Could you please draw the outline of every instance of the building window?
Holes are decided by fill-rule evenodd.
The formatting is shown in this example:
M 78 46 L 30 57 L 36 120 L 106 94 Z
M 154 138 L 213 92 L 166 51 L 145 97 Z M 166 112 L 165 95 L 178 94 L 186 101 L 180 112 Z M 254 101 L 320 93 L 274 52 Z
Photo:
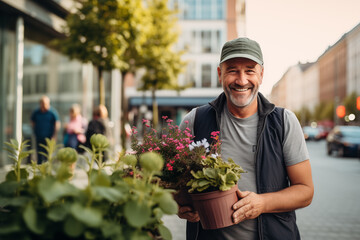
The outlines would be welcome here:
M 211 64 L 203 64 L 201 70 L 201 82 L 202 87 L 211 87 Z
M 26 75 L 23 78 L 23 94 L 25 95 L 29 95 L 33 93 L 33 89 L 32 89 L 34 85 L 32 80 L 32 76 Z
M 224 19 L 224 12 L 226 1 L 220 0 L 171 0 L 169 3 L 169 8 L 179 11 L 179 18 L 187 20 L 219 20 Z
M 208 53 L 212 52 L 211 43 L 212 42 L 211 39 L 211 31 L 202 31 L 201 34 L 201 38 L 202 52 L 204 53 Z
M 194 78 L 195 74 L 195 66 L 194 62 L 189 62 L 188 66 L 187 64 L 187 69 L 185 73 L 185 80 L 184 85 L 189 85 L 193 87 L 195 87 L 196 86 L 195 77 Z
M 36 93 L 38 93 L 42 94 L 47 92 L 47 75 L 44 73 L 39 73 L 35 75 L 35 84 L 36 88 L 35 89 Z

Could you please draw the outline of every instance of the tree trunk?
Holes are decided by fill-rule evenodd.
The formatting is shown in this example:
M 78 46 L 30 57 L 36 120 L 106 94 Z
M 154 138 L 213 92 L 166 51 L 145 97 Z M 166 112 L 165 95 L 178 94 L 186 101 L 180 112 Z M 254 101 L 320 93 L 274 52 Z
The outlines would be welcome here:
M 127 103 L 125 95 L 125 77 L 127 73 L 128 72 L 121 72 L 122 76 L 121 95 L 121 143 L 122 149 L 126 150 L 126 141 L 127 135 L 125 129 L 125 125 L 128 120 L 127 117 L 128 114 L 126 113 L 128 112 Z
M 156 88 L 152 88 L 151 92 L 152 94 L 152 99 L 153 115 L 153 128 L 156 129 L 158 124 L 158 107 L 156 99 Z
M 98 71 L 99 87 L 99 104 L 101 104 L 105 106 L 105 90 L 103 74 L 101 73 L 103 73 L 103 69 L 100 67 L 98 67 Z

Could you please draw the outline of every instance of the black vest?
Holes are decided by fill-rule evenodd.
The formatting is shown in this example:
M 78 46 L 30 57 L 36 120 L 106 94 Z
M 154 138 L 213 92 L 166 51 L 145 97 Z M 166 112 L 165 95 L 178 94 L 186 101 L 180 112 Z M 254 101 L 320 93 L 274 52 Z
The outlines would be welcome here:
M 258 193 L 263 193 L 279 191 L 289 186 L 289 182 L 283 156 L 282 144 L 284 137 L 284 123 L 283 119 L 284 109 L 276 107 L 268 101 L 259 92 L 258 99 L 258 107 L 259 121 L 257 131 L 256 168 L 256 183 Z M 296 224 L 295 210 L 290 212 L 274 213 L 269 213 L 261 214 L 258 218 L 258 231 L 260 240 L 297 240 L 301 238 Z M 223 92 L 216 100 L 206 105 L 201 106 L 197 110 L 195 118 L 194 129 L 195 141 L 201 140 L 205 138 L 211 143 L 210 133 L 213 131 L 219 131 L 221 112 L 227 100 Z M 187 222 L 187 240 L 201 240 L 196 238 L 198 231 L 202 231 L 200 223 L 193 223 Z

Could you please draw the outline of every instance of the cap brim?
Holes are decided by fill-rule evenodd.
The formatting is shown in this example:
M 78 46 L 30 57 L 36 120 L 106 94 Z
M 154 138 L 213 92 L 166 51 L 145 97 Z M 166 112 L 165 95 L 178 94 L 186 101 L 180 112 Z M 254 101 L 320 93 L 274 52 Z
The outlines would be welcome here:
M 241 54 L 237 53 L 239 54 L 231 54 L 224 58 L 220 63 L 222 63 L 230 59 L 237 58 L 246 58 L 252 60 L 261 65 L 263 65 L 263 62 L 259 59 L 251 55 L 247 54 Z

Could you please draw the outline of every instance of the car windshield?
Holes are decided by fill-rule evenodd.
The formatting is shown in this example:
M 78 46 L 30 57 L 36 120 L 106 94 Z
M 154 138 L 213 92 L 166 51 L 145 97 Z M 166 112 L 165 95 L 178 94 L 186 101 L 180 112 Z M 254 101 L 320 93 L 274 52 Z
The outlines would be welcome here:
M 348 128 L 350 129 L 345 128 L 347 129 L 342 129 L 341 131 L 343 136 L 348 137 L 353 137 L 360 138 L 360 128 Z

